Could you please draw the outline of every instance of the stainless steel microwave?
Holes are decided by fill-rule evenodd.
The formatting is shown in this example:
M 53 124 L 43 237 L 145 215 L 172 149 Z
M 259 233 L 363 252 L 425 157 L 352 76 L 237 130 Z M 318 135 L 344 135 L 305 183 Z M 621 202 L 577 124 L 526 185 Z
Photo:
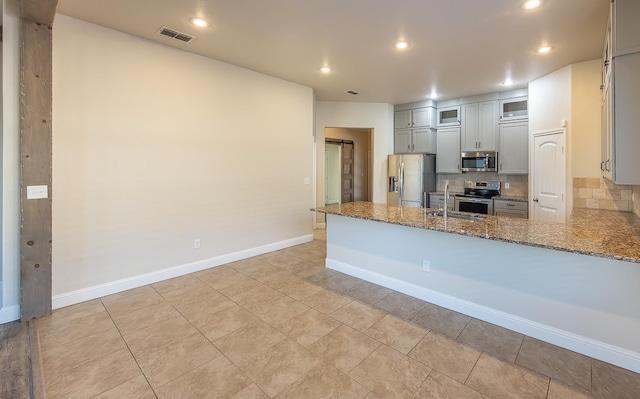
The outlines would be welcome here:
M 498 153 L 494 151 L 485 151 L 483 152 L 463 152 L 461 155 L 461 170 L 464 172 L 497 172 L 498 158 Z

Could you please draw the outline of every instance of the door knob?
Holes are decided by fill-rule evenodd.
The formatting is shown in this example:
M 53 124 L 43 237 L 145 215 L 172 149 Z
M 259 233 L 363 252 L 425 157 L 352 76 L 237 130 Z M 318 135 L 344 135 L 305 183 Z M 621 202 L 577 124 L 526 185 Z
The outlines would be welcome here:
M 537 198 L 533 198 L 534 203 L 535 202 L 538 202 L 540 200 Z

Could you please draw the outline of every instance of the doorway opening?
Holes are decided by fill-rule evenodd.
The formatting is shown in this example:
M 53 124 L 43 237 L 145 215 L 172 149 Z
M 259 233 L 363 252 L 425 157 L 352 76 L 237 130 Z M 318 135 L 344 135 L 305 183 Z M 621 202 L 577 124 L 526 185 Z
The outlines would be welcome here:
M 325 164 L 320 170 L 324 172 L 323 189 L 322 197 L 325 204 L 342 203 L 357 201 L 371 201 L 373 197 L 372 149 L 373 137 L 373 128 L 337 128 L 327 127 L 325 131 L 325 155 L 323 160 Z M 339 198 L 339 202 L 335 202 L 335 198 Z M 339 146 L 339 154 L 336 152 Z
M 325 205 L 354 202 L 354 159 L 355 149 L 354 142 L 349 140 L 326 139 L 325 144 Z

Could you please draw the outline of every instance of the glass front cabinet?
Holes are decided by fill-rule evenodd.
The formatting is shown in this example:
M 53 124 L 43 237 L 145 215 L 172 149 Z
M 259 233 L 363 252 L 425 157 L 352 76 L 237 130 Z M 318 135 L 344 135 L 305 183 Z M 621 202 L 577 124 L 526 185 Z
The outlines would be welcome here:
M 500 112 L 499 121 L 500 123 L 528 119 L 528 97 L 519 97 L 507 99 L 500 100 Z

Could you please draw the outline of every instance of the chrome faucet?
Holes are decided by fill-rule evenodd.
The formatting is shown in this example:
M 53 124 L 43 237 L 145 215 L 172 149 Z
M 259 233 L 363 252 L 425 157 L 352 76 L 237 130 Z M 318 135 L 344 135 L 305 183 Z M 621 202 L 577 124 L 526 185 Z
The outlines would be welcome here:
M 449 191 L 449 180 L 445 180 L 444 193 L 444 206 L 443 213 L 445 220 L 447 217 L 447 210 L 448 206 L 447 202 L 449 197 L 448 189 Z

